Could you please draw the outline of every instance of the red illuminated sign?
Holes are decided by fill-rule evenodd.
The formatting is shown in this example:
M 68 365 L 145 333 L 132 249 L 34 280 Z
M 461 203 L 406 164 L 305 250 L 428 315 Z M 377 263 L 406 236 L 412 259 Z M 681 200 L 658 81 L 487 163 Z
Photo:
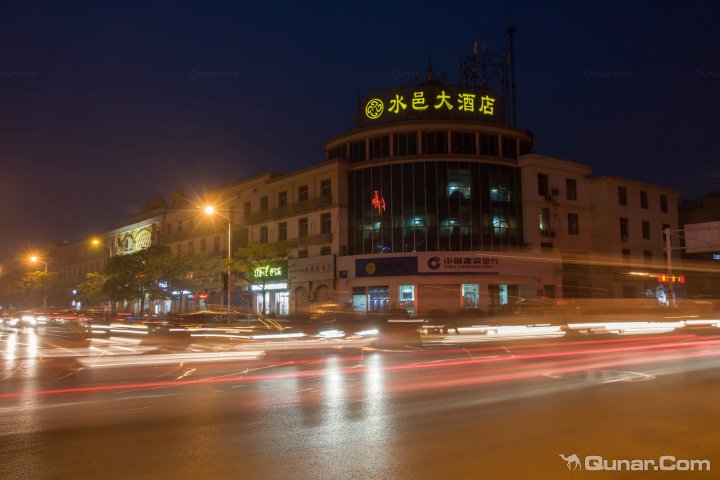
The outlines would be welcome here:
M 380 196 L 378 190 L 374 190 L 372 201 L 373 208 L 378 210 L 379 213 L 386 210 L 386 206 L 384 198 Z

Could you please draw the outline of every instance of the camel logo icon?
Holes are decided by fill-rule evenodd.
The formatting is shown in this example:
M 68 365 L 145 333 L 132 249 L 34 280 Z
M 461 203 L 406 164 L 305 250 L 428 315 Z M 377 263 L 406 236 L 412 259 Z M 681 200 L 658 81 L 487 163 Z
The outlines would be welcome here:
M 568 470 L 582 469 L 582 465 L 579 458 L 577 454 L 573 454 L 568 456 L 561 454 L 558 455 L 567 463 Z

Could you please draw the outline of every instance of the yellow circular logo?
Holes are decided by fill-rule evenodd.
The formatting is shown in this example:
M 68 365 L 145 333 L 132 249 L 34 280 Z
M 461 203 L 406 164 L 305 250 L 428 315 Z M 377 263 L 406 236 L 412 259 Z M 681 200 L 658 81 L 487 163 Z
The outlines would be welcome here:
M 373 263 L 367 263 L 365 269 L 366 273 L 370 275 L 374 274 L 376 270 L 376 265 Z
M 384 105 L 382 101 L 377 98 L 373 98 L 367 102 L 365 109 L 365 113 L 368 118 L 373 120 L 379 118 L 382 114 L 384 109 Z

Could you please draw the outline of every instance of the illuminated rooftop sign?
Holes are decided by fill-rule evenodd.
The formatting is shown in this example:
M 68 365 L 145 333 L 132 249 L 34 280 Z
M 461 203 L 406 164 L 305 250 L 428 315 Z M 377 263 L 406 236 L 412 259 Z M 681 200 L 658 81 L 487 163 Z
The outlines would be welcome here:
M 358 106 L 358 126 L 366 126 L 395 121 L 426 119 L 460 119 L 499 122 L 505 122 L 505 109 L 502 97 L 489 90 L 471 86 L 460 86 L 436 84 L 428 84 L 415 87 L 406 87 L 370 94 L 361 99 Z

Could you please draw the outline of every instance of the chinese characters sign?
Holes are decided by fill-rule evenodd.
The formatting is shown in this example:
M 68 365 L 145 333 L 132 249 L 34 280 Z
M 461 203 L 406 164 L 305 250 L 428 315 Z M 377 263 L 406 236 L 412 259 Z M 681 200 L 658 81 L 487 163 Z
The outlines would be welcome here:
M 359 125 L 364 126 L 391 121 L 440 118 L 477 120 L 486 121 L 504 121 L 504 107 L 501 97 L 491 91 L 471 86 L 431 85 L 425 85 L 412 88 L 402 88 L 373 94 L 361 99 L 359 106 Z

